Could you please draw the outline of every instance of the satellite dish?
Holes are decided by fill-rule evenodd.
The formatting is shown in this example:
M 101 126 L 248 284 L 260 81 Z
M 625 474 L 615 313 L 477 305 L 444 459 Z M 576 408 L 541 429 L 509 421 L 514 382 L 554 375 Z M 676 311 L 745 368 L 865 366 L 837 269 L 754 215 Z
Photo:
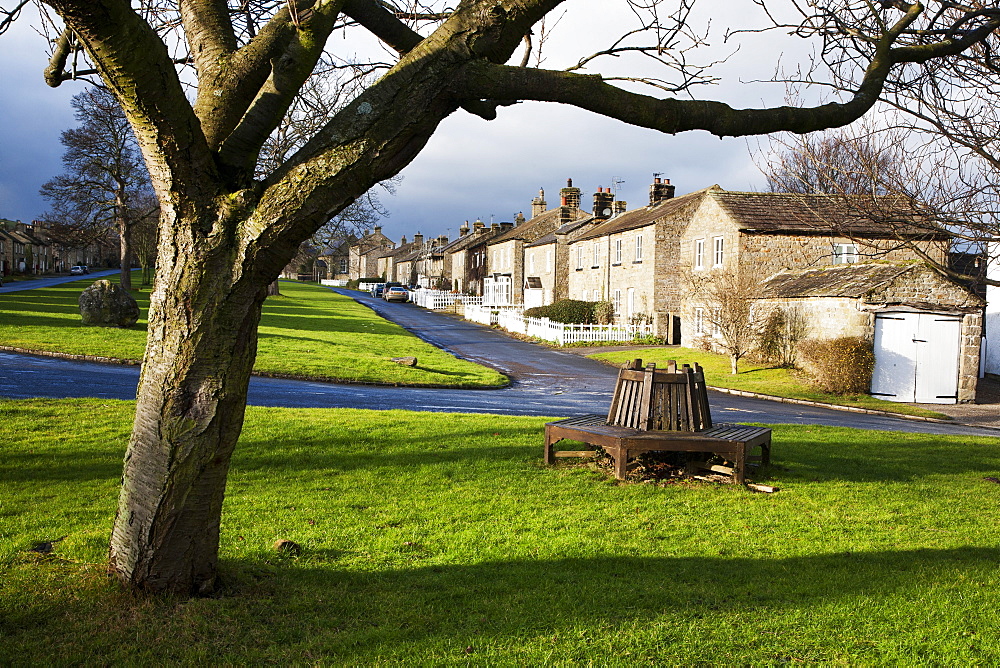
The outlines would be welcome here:
M 602 215 L 606 216 L 610 216 L 612 213 L 612 209 L 608 208 L 604 208 L 606 209 L 603 209 Z

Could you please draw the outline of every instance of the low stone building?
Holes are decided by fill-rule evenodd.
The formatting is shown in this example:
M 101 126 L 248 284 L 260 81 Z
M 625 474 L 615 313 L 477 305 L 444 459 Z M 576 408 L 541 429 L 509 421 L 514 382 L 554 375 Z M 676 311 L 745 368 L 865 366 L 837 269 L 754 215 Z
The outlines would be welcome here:
M 776 309 L 795 313 L 805 325 L 804 338 L 827 339 L 849 336 L 860 336 L 874 341 L 876 364 L 871 393 L 887 400 L 924 403 L 974 402 L 980 359 L 983 299 L 926 264 L 913 262 L 905 264 L 878 263 L 845 265 L 816 269 L 782 271 L 765 281 L 754 307 L 755 317 L 765 317 L 768 312 Z

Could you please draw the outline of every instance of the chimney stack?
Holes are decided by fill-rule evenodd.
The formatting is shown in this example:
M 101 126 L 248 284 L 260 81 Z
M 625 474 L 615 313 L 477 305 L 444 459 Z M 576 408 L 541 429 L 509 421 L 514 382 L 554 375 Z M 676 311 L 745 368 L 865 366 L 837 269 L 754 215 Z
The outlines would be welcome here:
M 468 234 L 470 230 L 468 221 L 466 220 L 463 224 L 459 229 L 460 237 L 464 237 Z
M 561 200 L 564 206 L 568 206 L 574 208 L 579 209 L 581 201 L 581 190 L 578 188 L 573 186 L 571 178 L 567 180 L 567 186 L 560 191 Z
M 374 227 L 374 234 L 380 234 L 382 229 L 382 227 L 378 225 L 377 225 L 375 226 Z
M 418 233 L 414 235 L 413 242 L 414 244 L 421 245 L 423 242 L 423 236 L 422 234 L 418 232 Z
M 500 229 L 504 231 L 508 230 L 513 229 L 514 225 L 514 223 L 509 221 L 502 221 L 500 224 Z
M 523 214 L 523 212 L 519 212 L 515 217 L 514 221 L 514 225 L 517 226 L 522 224 L 525 222 L 525 218 Z
M 539 216 L 547 210 L 547 204 L 544 198 L 544 190 L 540 189 L 537 197 L 533 199 L 531 203 L 532 207 L 532 218 Z
M 653 205 L 657 203 L 674 197 L 675 187 L 671 185 L 669 179 L 662 179 L 656 175 L 653 184 L 649 187 L 650 199 L 649 204 Z
M 612 216 L 614 212 L 613 209 L 614 197 L 610 187 L 606 190 L 599 186 L 597 191 L 593 197 L 593 215 L 596 220 L 606 220 Z
M 612 207 L 614 211 L 613 215 L 617 216 L 622 214 L 627 211 L 627 202 L 623 200 L 615 200 Z

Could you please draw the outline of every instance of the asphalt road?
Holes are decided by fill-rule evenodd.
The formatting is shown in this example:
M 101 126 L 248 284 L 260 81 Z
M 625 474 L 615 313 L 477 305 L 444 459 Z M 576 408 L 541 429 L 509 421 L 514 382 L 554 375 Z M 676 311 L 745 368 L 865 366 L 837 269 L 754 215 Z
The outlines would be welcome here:
M 74 275 L 48 276 L 34 279 L 14 281 L 5 280 L 3 287 L 0 287 L 0 294 L 54 286 L 64 283 L 87 279 L 97 280 L 97 279 L 111 275 L 115 275 L 119 273 L 118 269 L 94 271 L 85 275 Z
M 431 312 L 416 306 L 361 297 L 357 299 L 431 342 L 459 356 L 498 368 L 514 380 L 510 387 L 497 390 L 455 390 L 309 382 L 253 377 L 247 402 L 256 406 L 386 408 L 441 412 L 467 412 L 560 417 L 583 413 L 605 413 L 616 376 L 616 369 L 584 357 L 513 339 L 489 329 L 451 316 Z M 17 398 L 46 397 L 101 397 L 134 400 L 139 371 L 137 367 L 99 364 L 0 352 L 0 397 Z M 811 424 L 928 433 L 998 436 L 995 430 L 861 414 L 711 393 L 712 416 L 718 421 Z

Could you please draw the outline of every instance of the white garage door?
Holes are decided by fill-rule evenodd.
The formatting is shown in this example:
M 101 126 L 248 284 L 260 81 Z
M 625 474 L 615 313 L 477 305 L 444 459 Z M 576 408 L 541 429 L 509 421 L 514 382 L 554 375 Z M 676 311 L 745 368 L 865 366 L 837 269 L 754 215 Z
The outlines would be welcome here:
M 876 360 L 872 383 L 872 395 L 890 401 L 925 403 L 957 403 L 957 395 L 961 330 L 961 318 L 940 314 L 899 312 L 879 314 L 876 318 L 874 349 Z

